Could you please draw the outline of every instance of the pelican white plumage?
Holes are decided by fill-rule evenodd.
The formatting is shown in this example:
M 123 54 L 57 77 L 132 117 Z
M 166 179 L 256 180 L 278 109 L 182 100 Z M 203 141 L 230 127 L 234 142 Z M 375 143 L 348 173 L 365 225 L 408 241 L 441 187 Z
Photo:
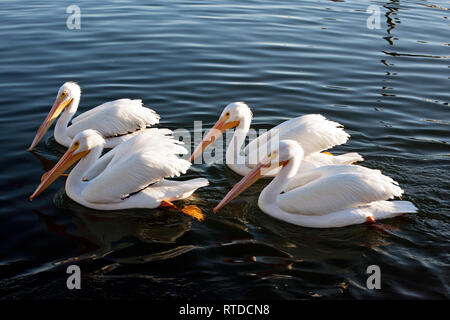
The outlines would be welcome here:
M 29 200 L 31 200 L 48 187 L 60 175 L 73 164 L 79 161 L 69 174 L 65 187 L 67 195 L 76 202 L 89 208 L 101 210 L 110 210 L 136 208 L 153 208 L 171 205 L 170 201 L 180 200 L 189 197 L 196 189 L 208 185 L 208 181 L 202 177 L 185 181 L 166 180 L 184 173 L 189 169 L 191 163 L 177 156 L 188 152 L 179 142 L 169 135 L 171 131 L 167 129 L 157 129 L 153 128 L 133 137 L 101 156 L 106 141 L 97 131 L 90 129 L 77 134 L 67 151 L 55 166 L 42 176 L 41 182 Z M 201 214 L 182 211 L 198 218 Z
M 72 119 L 75 114 L 79 105 L 81 94 L 81 90 L 78 84 L 74 82 L 66 82 L 60 88 L 52 108 L 44 121 L 38 130 L 36 135 L 28 150 L 31 151 L 35 147 L 58 116 L 63 112 L 61 116 L 56 123 L 54 133 L 55 140 L 62 145 L 68 147 L 77 133 L 81 132 L 88 129 L 95 129 L 105 137 L 105 148 L 112 148 L 136 134 L 141 133 L 148 126 L 159 123 L 159 115 L 154 111 L 143 106 L 141 100 L 121 99 L 107 102 L 89 110 Z M 71 119 L 73 124 L 68 126 Z
M 402 195 L 403 191 L 394 180 L 384 175 L 380 171 L 352 165 L 335 165 L 319 167 L 303 173 L 297 174 L 304 153 L 301 146 L 297 142 L 290 140 L 284 140 L 279 143 L 279 148 L 275 148 L 248 174 L 238 183 L 231 190 L 214 209 L 215 213 L 255 182 L 263 175 L 263 171 L 276 167 L 282 168 L 269 185 L 264 188 L 259 197 L 258 204 L 261 210 L 273 217 L 300 226 L 318 228 L 340 227 L 367 222 L 374 222 L 379 219 L 391 218 L 402 214 L 416 212 L 417 208 L 409 201 L 385 201 Z
M 350 164 L 364 159 L 357 153 L 349 153 L 337 156 L 332 155 L 323 151 L 346 142 L 350 136 L 339 123 L 328 120 L 320 114 L 310 114 L 288 120 L 273 128 L 252 141 L 242 150 L 246 136 L 249 131 L 252 118 L 252 113 L 249 107 L 243 102 L 234 102 L 225 107 L 218 121 L 192 153 L 190 160 L 191 162 L 201 154 L 204 150 L 227 130 L 236 127 L 232 140 L 226 152 L 226 163 L 229 168 L 241 175 L 245 175 L 249 173 L 258 161 L 261 154 L 265 155 L 270 150 L 270 146 L 276 144 L 279 140 L 286 139 L 294 140 L 301 145 L 305 153 L 303 165 L 299 170 L 305 171 L 325 165 Z M 266 173 L 264 177 L 274 177 L 279 169 Z

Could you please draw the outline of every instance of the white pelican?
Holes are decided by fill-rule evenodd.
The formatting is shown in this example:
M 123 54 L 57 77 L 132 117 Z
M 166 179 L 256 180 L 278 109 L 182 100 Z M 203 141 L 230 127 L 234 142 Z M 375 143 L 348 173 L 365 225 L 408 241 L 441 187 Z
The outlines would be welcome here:
M 188 152 L 175 138 L 165 135 L 172 131 L 165 129 L 150 129 L 127 140 L 105 154 L 101 156 L 105 143 L 104 138 L 95 130 L 89 129 L 77 134 L 67 151 L 55 166 L 42 176 L 41 183 L 30 197 L 30 201 L 44 190 L 66 170 L 79 160 L 78 164 L 72 169 L 66 181 L 65 187 L 67 195 L 76 202 L 89 208 L 101 210 L 110 210 L 134 208 L 155 208 L 161 206 L 167 206 L 176 207 L 169 202 L 189 197 L 196 189 L 208 185 L 208 180 L 200 178 L 183 181 L 166 180 L 165 178 L 178 176 L 188 170 L 191 163 L 177 156 Z M 202 219 L 201 212 L 183 212 Z
M 226 152 L 226 163 L 230 169 L 241 175 L 247 175 L 258 161 L 257 159 L 261 152 L 263 157 L 271 149 L 270 145 L 284 139 L 294 140 L 302 146 L 305 154 L 304 164 L 299 170 L 306 171 L 323 165 L 342 164 L 350 164 L 364 159 L 357 153 L 351 153 L 335 156 L 323 151 L 346 142 L 350 136 L 339 123 L 333 122 L 318 114 L 313 114 L 297 117 L 284 122 L 261 135 L 256 139 L 252 140 L 241 153 L 241 149 L 245 141 L 246 136 L 249 131 L 252 118 L 252 113 L 249 107 L 243 102 L 235 102 L 226 106 L 217 122 L 196 148 L 190 157 L 191 162 L 201 154 L 204 150 L 227 130 L 236 127 L 232 140 Z M 265 177 L 275 176 L 279 169 L 266 173 Z
M 394 180 L 384 175 L 380 171 L 352 165 L 333 165 L 319 167 L 297 175 L 298 168 L 301 164 L 304 152 L 299 144 L 291 140 L 284 140 L 279 143 L 279 148 L 274 148 L 254 169 L 232 188 L 214 210 L 215 213 L 261 177 L 264 170 L 269 170 L 273 166 L 282 168 L 269 185 L 264 188 L 259 197 L 258 204 L 262 211 L 275 218 L 300 226 L 316 228 L 340 227 L 367 222 L 375 223 L 375 220 L 389 218 L 403 214 L 416 212 L 417 208 L 409 201 L 385 201 L 396 197 L 400 197 L 403 191 Z
M 81 90 L 78 84 L 74 82 L 66 82 L 60 88 L 52 108 L 44 121 L 39 128 L 33 141 L 28 150 L 32 151 L 61 112 L 63 112 L 55 126 L 54 135 L 56 141 L 60 144 L 68 147 L 77 133 L 89 129 L 94 129 L 101 133 L 106 139 L 105 148 L 112 148 L 139 132 L 147 126 L 159 123 L 159 115 L 152 110 L 143 106 L 141 100 L 121 99 L 107 102 L 89 110 L 72 119 L 72 118 L 76 112 L 80 102 Z M 73 123 L 68 126 L 70 119 Z

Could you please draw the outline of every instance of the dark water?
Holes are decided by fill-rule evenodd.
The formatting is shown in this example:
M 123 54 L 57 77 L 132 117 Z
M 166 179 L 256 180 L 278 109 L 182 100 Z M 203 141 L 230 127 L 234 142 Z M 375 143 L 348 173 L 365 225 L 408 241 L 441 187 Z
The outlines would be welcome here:
M 4 1 L 0 2 L 0 167 L 0 298 L 207 298 L 385 298 L 449 298 L 449 197 L 450 61 L 449 3 L 445 1 L 266 1 L 142 1 Z M 292 117 L 309 113 L 320 113 L 343 124 L 352 137 L 347 145 L 336 148 L 333 152 L 360 152 L 366 159 L 365 166 L 381 169 L 400 183 L 405 192 L 404 198 L 415 203 L 420 210 L 417 214 L 384 221 L 373 227 L 367 225 L 321 230 L 296 227 L 273 219 L 261 212 L 256 205 L 258 193 L 265 183 L 259 183 L 215 216 L 210 210 L 239 178 L 223 165 L 195 165 L 186 177 L 208 177 L 212 186 L 200 190 L 184 204 L 199 205 L 209 217 L 202 224 L 168 210 L 146 210 L 103 213 L 82 207 L 65 196 L 62 178 L 31 203 L 27 200 L 44 172 L 40 161 L 26 150 L 50 107 L 59 86 L 67 80 L 78 81 L 83 89 L 80 111 L 84 111 L 103 102 L 124 97 L 139 98 L 162 115 L 161 127 L 193 129 L 193 120 L 203 120 L 206 126 L 211 126 L 225 105 L 234 101 L 246 101 L 254 110 L 253 128 L 268 128 Z M 75 259 L 83 272 L 82 289 L 76 292 L 66 289 L 66 268 Z M 49 160 L 57 160 L 64 149 L 54 144 L 50 132 L 36 150 Z M 366 267 L 373 264 L 379 265 L 382 273 L 382 290 L 366 289 Z M 68 30 L 66 9 L 71 3 L 81 7 L 81 30 Z M 381 29 L 370 30 L 366 26 L 367 6 L 379 5 L 381 13 Z

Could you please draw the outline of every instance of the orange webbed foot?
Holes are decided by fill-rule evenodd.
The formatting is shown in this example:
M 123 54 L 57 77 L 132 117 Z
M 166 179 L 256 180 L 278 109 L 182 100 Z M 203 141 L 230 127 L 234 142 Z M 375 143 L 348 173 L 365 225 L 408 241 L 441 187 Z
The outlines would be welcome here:
M 175 205 L 171 202 L 167 200 L 162 200 L 160 206 L 161 207 L 172 209 L 179 211 L 189 216 L 194 218 L 199 221 L 203 221 L 204 220 L 204 216 L 202 213 L 200 208 L 194 205 L 187 206 L 182 209 L 180 209 Z
M 374 216 L 369 216 L 367 217 L 365 222 L 369 224 L 374 224 L 376 222 L 374 218 L 372 217 Z

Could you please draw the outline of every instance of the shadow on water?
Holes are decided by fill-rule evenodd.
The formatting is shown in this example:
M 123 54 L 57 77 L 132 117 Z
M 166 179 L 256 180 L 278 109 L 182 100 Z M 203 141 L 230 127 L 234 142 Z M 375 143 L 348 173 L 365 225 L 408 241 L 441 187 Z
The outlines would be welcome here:
M 189 218 L 177 212 L 173 212 L 166 209 L 154 209 L 150 210 L 144 209 L 134 210 L 109 211 L 105 212 L 91 209 L 82 206 L 72 201 L 62 189 L 54 198 L 54 202 L 57 207 L 69 213 L 72 219 L 73 236 L 64 231 L 61 235 L 68 237 L 78 244 L 89 243 L 89 247 L 80 252 L 82 254 L 77 256 L 78 260 L 91 257 L 103 257 L 118 249 L 123 249 L 131 246 L 136 243 L 159 244 L 173 244 L 180 237 L 189 230 L 192 222 Z M 65 227 L 55 225 L 57 231 Z M 44 219 L 45 215 L 39 214 L 46 223 L 49 220 Z M 83 238 L 83 242 L 78 240 Z M 55 231 L 50 228 L 49 231 Z

